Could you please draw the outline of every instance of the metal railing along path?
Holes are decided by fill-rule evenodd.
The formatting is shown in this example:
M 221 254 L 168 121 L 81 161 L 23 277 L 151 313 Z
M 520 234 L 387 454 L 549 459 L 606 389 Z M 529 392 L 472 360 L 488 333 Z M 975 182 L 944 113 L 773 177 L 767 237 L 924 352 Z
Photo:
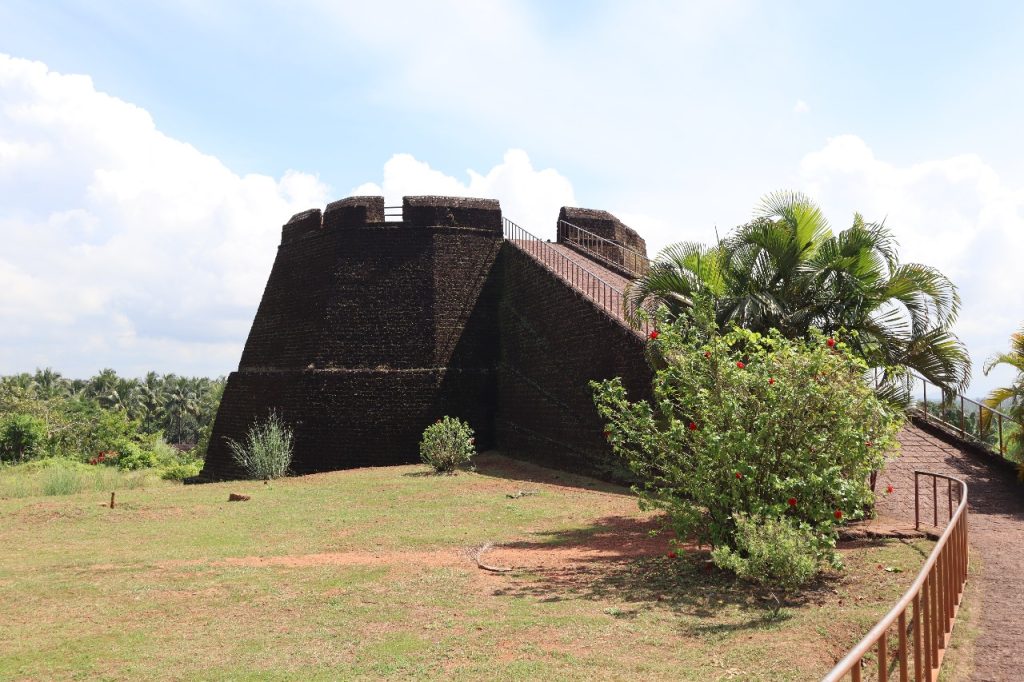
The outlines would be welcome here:
M 614 268 L 620 269 L 634 279 L 642 276 L 648 272 L 650 265 L 650 260 L 644 255 L 634 250 L 563 220 L 559 220 L 557 228 L 557 241 L 572 244 L 596 260 Z
M 920 381 L 922 386 L 922 398 L 918 405 L 925 420 L 938 423 L 958 433 L 963 440 L 973 441 L 985 447 L 998 447 L 998 453 L 1006 459 L 1007 451 L 1004 435 L 1004 427 L 1007 423 L 1014 424 L 1019 429 L 1024 429 L 1024 424 L 1011 416 L 989 406 L 960 394 L 950 395 L 940 387 L 914 372 L 910 372 L 907 378 L 907 390 L 909 395 L 912 389 L 911 382 Z M 937 399 L 935 403 L 941 412 L 935 415 L 929 408 L 928 395 L 930 386 Z M 944 415 L 941 410 L 947 407 L 952 409 Z M 875 375 L 876 387 L 878 383 L 877 369 Z M 968 405 L 972 408 L 969 419 Z M 953 418 L 952 422 L 946 418 Z
M 968 540 L 967 485 L 960 479 L 931 472 L 915 471 L 915 528 L 921 529 L 919 477 L 932 477 L 933 524 L 938 528 L 939 490 L 938 479 L 946 479 L 948 521 L 933 550 L 913 583 L 897 603 L 853 649 L 823 678 L 823 682 L 832 682 L 847 679 L 860 682 L 865 674 L 882 682 L 898 679 L 902 682 L 932 682 L 937 679 L 942 660 L 949 643 L 967 578 L 969 554 Z M 953 510 L 953 495 L 954 483 L 958 493 L 957 506 Z
M 625 297 L 623 291 L 615 287 L 550 245 L 508 219 L 503 217 L 503 235 L 508 242 L 523 251 L 533 256 L 548 268 L 580 290 L 615 319 L 632 330 L 647 336 L 655 329 L 653 323 L 646 319 L 639 328 L 630 326 L 625 308 Z

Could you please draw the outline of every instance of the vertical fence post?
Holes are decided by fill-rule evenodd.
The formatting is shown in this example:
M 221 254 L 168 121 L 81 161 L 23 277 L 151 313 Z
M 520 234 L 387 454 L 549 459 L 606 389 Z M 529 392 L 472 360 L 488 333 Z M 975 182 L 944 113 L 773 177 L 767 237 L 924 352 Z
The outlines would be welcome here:
M 908 682 L 908 659 L 906 635 L 906 608 L 899 614 L 897 626 L 898 630 L 898 652 L 899 672 L 900 682 Z
M 937 510 L 937 477 L 932 476 L 933 486 L 933 526 L 938 527 L 938 523 L 937 521 L 938 517 Z
M 947 488 L 948 510 L 948 518 L 951 522 L 953 513 L 952 498 L 952 480 L 947 478 Z
M 887 682 L 888 678 L 887 647 L 887 632 L 883 632 L 878 639 L 878 678 L 879 682 Z
M 964 397 L 962 394 L 960 397 L 960 427 L 961 437 L 964 437 L 966 435 L 965 426 L 965 416 L 964 401 Z
M 915 530 L 919 530 L 920 523 L 919 504 L 919 475 L 915 470 L 914 477 L 914 488 L 915 510 Z
M 1005 452 L 1003 442 L 1003 428 L 1002 415 L 1000 412 L 998 415 L 999 447 L 1001 455 L 1005 456 Z
M 914 671 L 915 682 L 922 682 L 922 667 L 923 663 L 922 658 L 922 634 L 923 622 L 921 610 L 921 605 L 920 592 L 913 597 L 913 625 L 914 647 Z

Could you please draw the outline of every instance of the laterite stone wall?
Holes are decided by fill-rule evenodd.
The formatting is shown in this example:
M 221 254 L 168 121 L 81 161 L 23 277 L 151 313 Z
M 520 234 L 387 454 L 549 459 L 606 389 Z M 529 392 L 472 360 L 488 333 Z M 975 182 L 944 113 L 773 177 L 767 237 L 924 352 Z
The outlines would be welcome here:
M 247 429 L 274 410 L 295 429 L 294 470 L 298 473 L 417 461 L 419 436 L 428 424 L 445 414 L 457 414 L 470 421 L 481 447 L 494 446 L 493 417 L 496 410 L 495 369 L 497 354 L 497 288 L 491 273 L 502 243 L 500 209 L 496 201 L 442 197 L 408 197 L 403 201 L 403 222 L 384 222 L 383 197 L 350 197 L 320 210 L 296 214 L 282 230 L 282 241 L 237 372 L 231 373 L 214 427 L 201 479 L 209 480 L 239 476 L 225 439 L 242 440 Z
M 446 197 L 405 197 L 401 222 L 385 222 L 383 197 L 351 197 L 295 216 L 283 227 L 281 244 L 237 371 L 230 375 L 214 426 L 201 481 L 240 477 L 226 440 L 242 441 L 248 428 L 274 411 L 295 429 L 293 471 L 303 473 L 418 461 L 418 442 L 424 427 L 446 414 L 467 419 L 476 432 L 478 448 L 492 448 L 548 465 L 612 477 L 616 469 L 591 397 L 590 380 L 622 375 L 632 396 L 646 397 L 652 375 L 645 360 L 643 340 L 545 267 L 503 240 L 501 214 L 497 201 Z
M 498 411 L 496 425 L 499 447 L 507 454 L 562 469 L 585 472 L 604 478 L 618 478 L 622 473 L 622 463 L 614 459 L 603 434 L 603 425 L 594 406 L 590 381 L 620 376 L 632 399 L 649 398 L 653 373 L 645 358 L 645 340 L 610 316 L 599 306 L 525 253 L 506 243 L 500 261 L 504 278 L 503 295 L 499 306 L 502 345 L 498 373 Z

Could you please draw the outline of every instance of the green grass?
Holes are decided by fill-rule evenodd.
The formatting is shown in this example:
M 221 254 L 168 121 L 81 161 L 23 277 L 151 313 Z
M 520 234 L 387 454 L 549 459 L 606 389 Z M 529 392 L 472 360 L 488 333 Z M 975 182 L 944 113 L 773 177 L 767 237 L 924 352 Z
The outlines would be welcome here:
M 651 516 L 637 511 L 635 498 L 609 485 L 482 456 L 478 472 L 447 476 L 424 475 L 424 465 L 368 469 L 276 481 L 189 486 L 162 484 L 118 493 L 118 507 L 106 509 L 107 493 L 89 491 L 62 497 L 0 499 L 0 679 L 365 679 L 398 677 L 437 679 L 816 679 L 865 633 L 910 583 L 931 543 L 880 542 L 843 552 L 849 570 L 826 578 L 780 607 L 767 594 L 705 567 L 706 552 L 691 551 L 675 561 L 664 557 L 666 538 L 647 539 Z M 486 542 L 499 543 L 494 560 L 515 549 L 519 568 L 508 575 L 483 572 L 463 552 Z M 648 549 L 631 558 L 616 557 L 616 547 L 645 542 Z M 227 503 L 229 491 L 252 495 L 248 503 Z M 512 500 L 506 496 L 525 488 L 539 493 Z M 903 574 L 878 570 L 877 564 L 902 568 Z
M 108 466 L 93 466 L 64 459 L 51 459 L 17 465 L 0 466 L 0 500 L 7 498 L 21 498 L 37 496 L 57 496 L 72 495 L 83 492 L 108 492 L 122 490 L 131 490 L 161 484 L 159 473 L 155 470 L 124 471 Z

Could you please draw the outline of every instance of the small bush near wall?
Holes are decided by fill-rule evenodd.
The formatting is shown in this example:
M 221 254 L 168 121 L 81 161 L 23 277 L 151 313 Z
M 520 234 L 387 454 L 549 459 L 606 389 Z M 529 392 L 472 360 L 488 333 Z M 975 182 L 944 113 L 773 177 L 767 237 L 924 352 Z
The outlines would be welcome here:
M 236 462 L 250 478 L 261 480 L 275 479 L 287 475 L 293 455 L 293 432 L 276 413 L 272 412 L 266 421 L 254 424 L 248 431 L 244 443 L 228 439 L 228 445 Z
M 475 441 L 472 430 L 468 424 L 460 419 L 446 416 L 425 429 L 420 444 L 420 454 L 422 461 L 432 467 L 436 473 L 453 473 L 457 467 L 468 465 L 475 452 Z
M 642 506 L 666 510 L 679 538 L 695 537 L 716 547 L 728 547 L 739 560 L 752 559 L 750 532 L 739 542 L 740 519 L 784 520 L 786 527 L 810 539 L 818 560 L 833 560 L 837 525 L 869 514 L 874 498 L 867 481 L 870 473 L 881 466 L 885 453 L 894 449 L 902 413 L 879 399 L 864 379 L 867 367 L 848 350 L 842 339 L 813 334 L 807 340 L 793 341 L 774 333 L 763 335 L 739 329 L 720 335 L 706 307 L 689 317 L 661 325 L 648 344 L 655 371 L 652 402 L 630 402 L 618 379 L 593 384 L 598 411 L 607 422 L 605 434 L 617 454 L 623 457 L 641 482 L 637 487 Z

